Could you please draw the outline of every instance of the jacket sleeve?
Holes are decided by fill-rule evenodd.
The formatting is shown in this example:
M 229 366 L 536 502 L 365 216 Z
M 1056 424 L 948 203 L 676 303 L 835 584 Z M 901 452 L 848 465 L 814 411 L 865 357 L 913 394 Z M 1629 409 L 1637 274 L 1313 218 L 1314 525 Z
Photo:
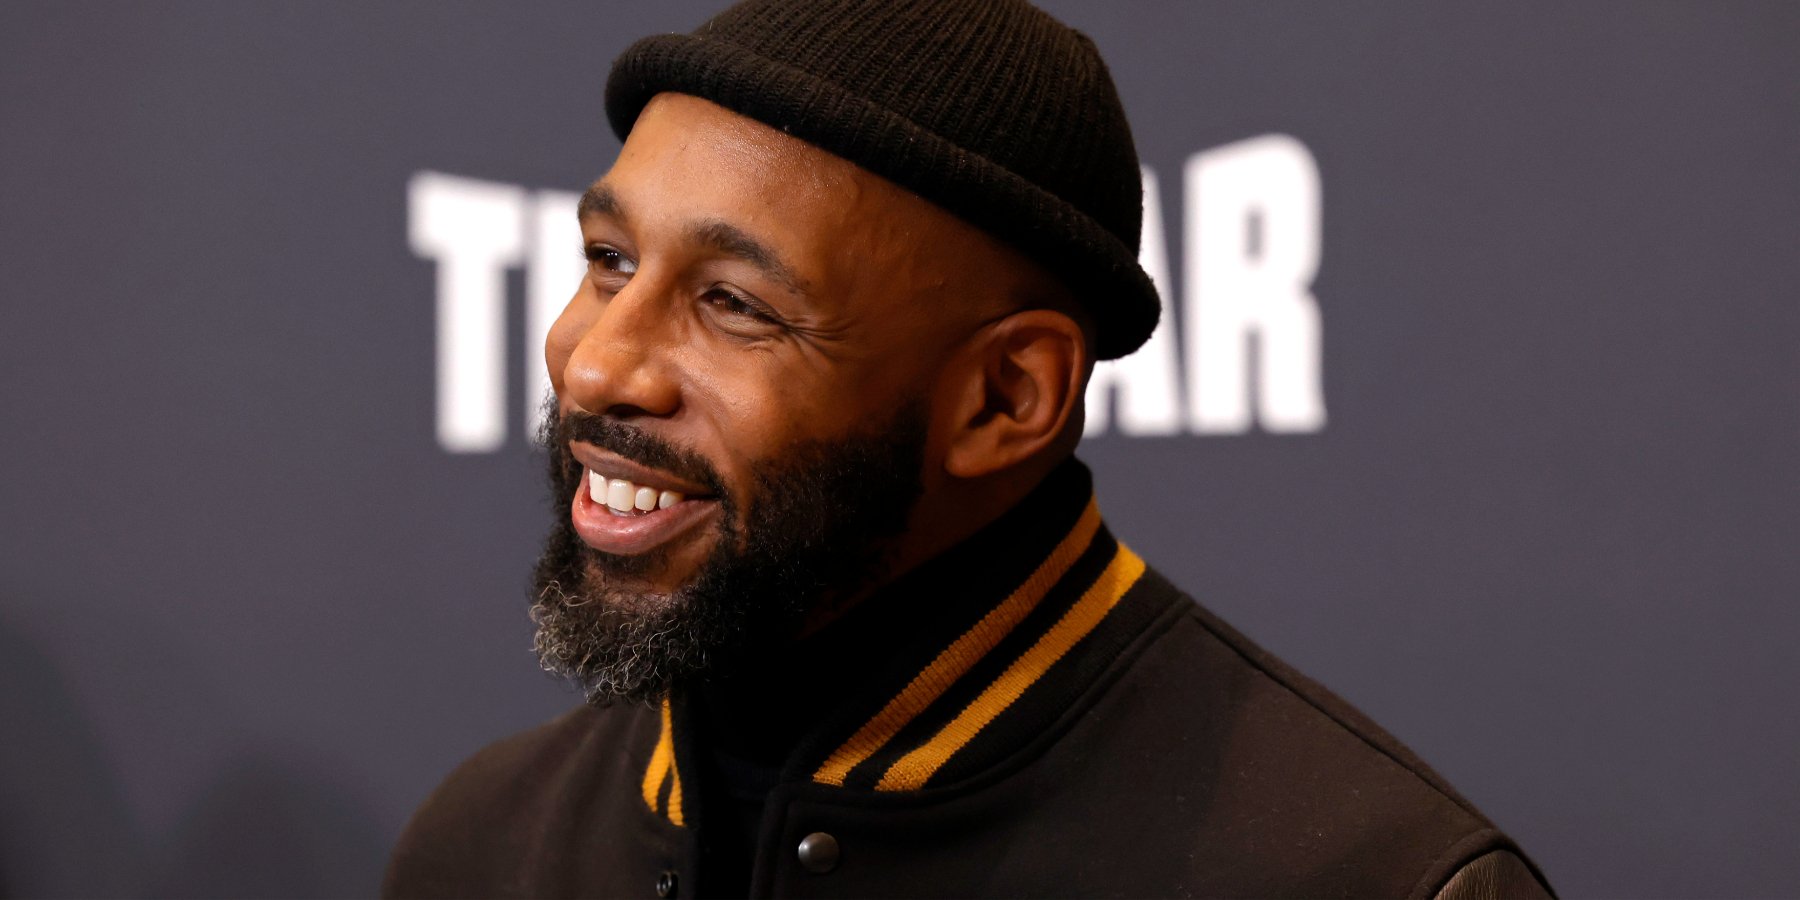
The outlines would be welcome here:
M 1497 849 L 1476 857 L 1453 874 L 1435 896 L 1435 900 L 1552 900 L 1554 894 L 1536 876 L 1529 867 L 1517 854 L 1505 849 Z

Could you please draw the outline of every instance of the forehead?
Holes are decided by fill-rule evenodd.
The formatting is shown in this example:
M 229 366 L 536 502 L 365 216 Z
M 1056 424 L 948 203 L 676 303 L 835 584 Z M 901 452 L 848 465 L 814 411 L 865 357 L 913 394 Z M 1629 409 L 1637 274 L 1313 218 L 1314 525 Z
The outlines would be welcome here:
M 632 129 L 615 165 L 599 182 L 619 197 L 635 223 L 651 227 L 720 220 L 765 237 L 775 237 L 791 249 L 816 249 L 853 239 L 886 223 L 920 218 L 924 202 L 850 163 L 784 133 L 701 99 L 679 94 L 661 94 L 647 106 Z
M 924 292 L 975 288 L 971 280 L 987 280 L 1011 254 L 989 236 L 932 203 L 852 163 L 787 134 L 705 100 L 667 92 L 651 100 L 634 125 L 614 166 L 599 182 L 627 212 L 632 230 L 649 237 L 692 234 L 697 223 L 726 222 L 774 249 L 802 280 L 844 301 L 860 296 L 903 298 Z

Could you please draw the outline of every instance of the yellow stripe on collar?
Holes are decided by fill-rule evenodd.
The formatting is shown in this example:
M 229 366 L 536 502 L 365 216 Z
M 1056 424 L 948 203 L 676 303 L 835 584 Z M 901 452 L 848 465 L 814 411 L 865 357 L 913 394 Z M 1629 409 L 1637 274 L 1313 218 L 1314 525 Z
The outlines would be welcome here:
M 669 795 L 667 815 L 670 821 L 677 826 L 683 826 L 681 783 L 675 761 L 672 734 L 672 721 L 670 703 L 666 697 L 661 706 L 661 722 L 659 738 L 644 776 L 642 792 L 645 803 L 654 812 L 662 812 L 659 801 L 665 781 L 673 779 Z
M 1145 571 L 1144 561 L 1122 543 L 1106 568 L 1075 605 L 934 737 L 897 760 L 877 783 L 877 790 L 892 791 L 914 790 L 922 787 L 949 759 L 1027 690 L 1057 661 L 1100 623 Z
M 815 782 L 842 786 L 849 772 L 879 750 L 948 689 L 1019 624 L 1090 546 L 1101 523 L 1096 501 L 1091 497 L 1075 525 L 1023 584 L 927 665 L 895 698 L 830 755 L 812 777 Z

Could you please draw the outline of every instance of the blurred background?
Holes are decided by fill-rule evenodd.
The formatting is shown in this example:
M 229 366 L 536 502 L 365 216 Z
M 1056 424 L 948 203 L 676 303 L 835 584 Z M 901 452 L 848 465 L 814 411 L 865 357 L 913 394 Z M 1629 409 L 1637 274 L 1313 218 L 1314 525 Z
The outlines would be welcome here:
M 1565 896 L 1776 896 L 1796 891 L 1800 655 L 1800 8 L 1788 3 L 1222 4 L 1046 0 L 1045 7 L 1092 36 L 1112 66 L 1151 179 L 1145 260 L 1164 287 L 1167 326 L 1142 355 L 1098 373 L 1087 458 L 1115 531 L 1201 601 L 1383 722 L 1519 840 Z M 636 36 L 691 29 L 722 3 L 8 3 L 0 11 L 0 761 L 0 894 L 7 896 L 367 896 L 407 815 L 450 768 L 480 746 L 579 702 L 535 667 L 526 615 L 528 571 L 551 515 L 527 428 L 543 383 L 533 345 L 579 271 L 570 202 L 617 152 L 600 104 L 609 61 Z

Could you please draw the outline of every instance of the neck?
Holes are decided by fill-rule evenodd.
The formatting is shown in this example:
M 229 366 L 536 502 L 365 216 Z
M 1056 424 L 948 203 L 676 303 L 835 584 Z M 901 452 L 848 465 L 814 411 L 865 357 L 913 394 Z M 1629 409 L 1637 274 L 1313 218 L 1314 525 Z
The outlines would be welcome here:
M 1051 474 L 1073 462 L 1070 455 L 1051 459 L 1037 459 L 979 479 L 965 479 L 944 475 L 927 487 L 909 516 L 906 533 L 883 555 L 881 576 L 845 595 L 835 597 L 807 611 L 796 633 L 796 640 L 804 640 L 923 565 L 985 530 L 1040 488 Z
M 791 642 L 743 659 L 729 671 L 715 674 L 689 692 L 702 707 L 708 742 L 728 755 L 776 766 L 817 721 L 820 711 L 833 708 L 864 687 L 865 674 L 886 664 L 889 650 L 934 620 L 956 620 L 966 609 L 986 609 L 1014 584 L 987 585 L 984 578 L 970 576 L 1011 560 L 1028 570 L 1066 530 L 1066 523 L 1085 503 L 1091 489 L 1085 469 L 1072 460 L 1029 484 L 987 484 L 971 494 L 971 503 L 945 502 L 915 511 L 914 521 L 938 520 L 955 524 L 939 531 L 936 541 L 913 540 L 901 565 L 890 570 L 881 584 L 814 616 Z

